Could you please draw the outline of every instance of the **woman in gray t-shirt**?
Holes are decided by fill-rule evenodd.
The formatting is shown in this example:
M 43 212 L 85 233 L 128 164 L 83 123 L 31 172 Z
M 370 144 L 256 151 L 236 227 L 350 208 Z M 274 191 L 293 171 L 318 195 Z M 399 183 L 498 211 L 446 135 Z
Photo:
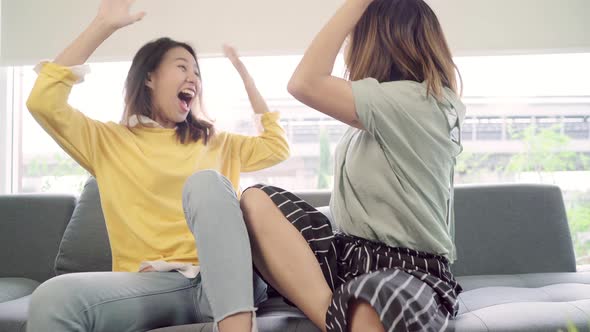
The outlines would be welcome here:
M 453 170 L 456 156 L 461 152 L 460 131 L 466 108 L 460 101 L 455 66 L 437 17 L 423 0 L 347 0 L 315 38 L 289 82 L 288 91 L 301 102 L 350 126 L 340 141 L 335 153 L 335 180 L 330 209 L 337 231 L 334 235 L 328 218 L 289 192 L 279 188 L 257 185 L 244 192 L 241 203 L 251 238 L 254 263 L 264 279 L 289 301 L 297 306 L 323 331 L 439 331 L 445 329 L 458 310 L 457 296 L 462 291 L 448 268 L 455 257 L 453 238 Z M 348 80 L 330 76 L 336 57 L 347 36 L 346 60 Z

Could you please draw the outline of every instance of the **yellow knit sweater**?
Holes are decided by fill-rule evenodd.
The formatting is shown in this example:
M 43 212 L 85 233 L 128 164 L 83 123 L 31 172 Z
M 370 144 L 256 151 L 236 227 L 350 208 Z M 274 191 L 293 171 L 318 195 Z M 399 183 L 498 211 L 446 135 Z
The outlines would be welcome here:
M 97 179 L 112 252 L 113 271 L 137 271 L 141 261 L 159 260 L 198 264 L 195 240 L 186 223 L 182 207 L 182 191 L 185 180 L 196 171 L 207 169 L 217 170 L 229 179 L 237 192 L 241 172 L 255 171 L 272 166 L 288 158 L 289 148 L 284 131 L 278 123 L 279 113 L 265 113 L 262 117 L 263 133 L 259 136 L 247 136 L 218 132 L 205 147 L 201 142 L 182 144 L 177 141 L 174 129 L 139 127 L 131 128 L 112 122 L 105 123 L 93 120 L 68 105 L 68 98 L 73 85 L 77 78 L 69 68 L 48 62 L 43 67 L 27 102 L 27 106 L 33 116 L 66 152 Z

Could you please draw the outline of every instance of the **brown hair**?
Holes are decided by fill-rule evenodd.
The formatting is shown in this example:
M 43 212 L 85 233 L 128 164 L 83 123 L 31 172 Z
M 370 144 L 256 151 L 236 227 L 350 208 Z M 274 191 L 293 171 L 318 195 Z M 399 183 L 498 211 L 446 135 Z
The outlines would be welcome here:
M 128 73 L 125 84 L 125 109 L 122 121 L 124 123 L 128 123 L 128 119 L 133 115 L 142 115 L 154 119 L 155 111 L 153 107 L 151 90 L 145 83 L 149 74 L 157 69 L 167 52 L 174 48 L 181 47 L 187 50 L 195 59 L 199 78 L 201 78 L 201 73 L 196 54 L 194 50 L 190 45 L 164 37 L 148 43 L 141 48 L 135 55 Z M 177 138 L 182 144 L 190 142 L 195 142 L 202 138 L 205 145 L 213 134 L 214 136 L 214 128 L 212 122 L 207 118 L 206 113 L 202 112 L 205 118 L 197 117 L 193 110 L 190 110 L 185 121 L 177 124 L 176 131 Z M 202 100 L 202 87 L 198 92 L 200 106 L 201 110 L 203 109 Z
M 437 99 L 442 98 L 442 91 L 444 87 L 448 87 L 456 93 L 460 94 L 455 73 L 460 75 L 455 64 L 438 20 L 431 8 L 422 0 L 375 0 L 367 9 L 353 30 L 349 38 L 348 50 L 345 56 L 348 78 L 353 81 L 371 77 L 381 82 L 389 81 L 408 80 L 419 82 L 426 82 L 428 94 L 433 94 Z

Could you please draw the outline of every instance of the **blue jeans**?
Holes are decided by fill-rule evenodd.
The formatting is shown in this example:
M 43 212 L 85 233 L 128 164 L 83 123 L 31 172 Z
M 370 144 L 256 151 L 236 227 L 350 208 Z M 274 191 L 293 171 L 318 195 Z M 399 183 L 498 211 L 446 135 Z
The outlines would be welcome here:
M 201 171 L 187 179 L 183 193 L 183 204 L 186 220 L 196 240 L 202 272 L 195 279 L 188 279 L 177 272 L 157 272 L 135 273 L 120 272 L 78 273 L 63 275 L 49 280 L 41 285 L 32 295 L 27 331 L 144 331 L 160 327 L 213 321 L 217 322 L 235 313 L 253 311 L 257 305 L 266 299 L 266 284 L 258 277 L 253 274 L 250 244 L 237 197 L 229 181 L 216 171 Z

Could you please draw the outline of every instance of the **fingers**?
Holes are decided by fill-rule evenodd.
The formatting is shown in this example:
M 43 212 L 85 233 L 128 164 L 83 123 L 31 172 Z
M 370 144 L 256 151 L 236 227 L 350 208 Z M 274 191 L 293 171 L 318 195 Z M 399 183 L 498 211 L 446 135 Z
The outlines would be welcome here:
M 223 44 L 223 51 L 225 56 L 229 58 L 238 58 L 238 56 L 237 52 L 234 47 L 231 46 L 227 44 Z
M 150 265 L 149 265 L 145 267 L 138 272 L 144 273 L 142 272 L 155 272 L 156 270 Z
M 146 13 L 147 12 L 142 11 L 142 12 L 137 13 L 133 15 L 132 16 L 132 23 L 133 23 L 137 22 L 141 20 L 145 17 Z

